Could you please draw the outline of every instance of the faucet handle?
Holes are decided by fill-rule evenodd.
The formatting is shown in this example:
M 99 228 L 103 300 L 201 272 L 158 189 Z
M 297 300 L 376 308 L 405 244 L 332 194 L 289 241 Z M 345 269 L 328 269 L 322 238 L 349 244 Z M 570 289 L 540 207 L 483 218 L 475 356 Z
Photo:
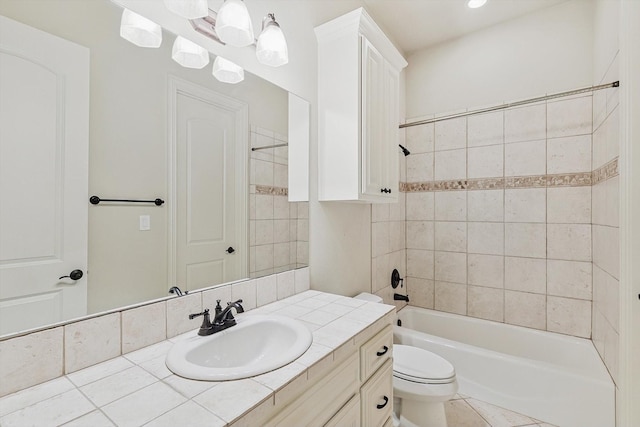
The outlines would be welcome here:
M 203 312 L 191 314 L 188 315 L 189 319 L 191 320 L 197 317 L 201 316 L 205 316 L 205 318 L 209 316 L 209 309 L 205 309 Z

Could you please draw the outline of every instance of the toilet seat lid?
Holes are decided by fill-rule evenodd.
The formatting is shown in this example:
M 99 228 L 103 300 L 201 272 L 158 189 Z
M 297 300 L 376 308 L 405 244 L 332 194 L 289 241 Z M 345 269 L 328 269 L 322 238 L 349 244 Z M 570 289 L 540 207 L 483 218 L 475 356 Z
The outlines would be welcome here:
M 433 353 L 423 349 L 411 346 L 403 345 L 394 345 L 393 350 L 393 366 L 394 376 L 414 382 L 425 383 L 449 383 L 454 381 L 455 377 L 455 370 L 452 364 L 445 359 Z

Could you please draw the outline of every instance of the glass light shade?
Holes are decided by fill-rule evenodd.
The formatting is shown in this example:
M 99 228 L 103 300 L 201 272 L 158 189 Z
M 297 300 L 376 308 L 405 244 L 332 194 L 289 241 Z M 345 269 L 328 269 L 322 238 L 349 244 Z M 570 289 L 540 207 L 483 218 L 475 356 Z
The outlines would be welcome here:
M 267 23 L 264 29 L 257 40 L 256 53 L 257 58 L 260 63 L 274 67 L 277 67 L 288 63 L 288 50 L 286 41 L 283 32 L 275 20 Z
M 196 19 L 208 16 L 208 5 L 207 0 L 164 0 L 164 3 L 167 9 L 180 16 L 187 19 Z
M 123 38 L 140 47 L 157 48 L 161 45 L 162 39 L 162 31 L 160 26 L 146 18 L 127 9 L 124 9 L 121 20 L 120 35 Z
M 209 55 L 207 50 L 185 38 L 178 36 L 175 41 L 172 48 L 172 59 L 184 67 L 189 68 L 201 69 L 209 63 Z
M 471 8 L 478 8 L 484 5 L 487 1 L 488 0 L 469 0 L 467 4 L 468 7 Z
M 215 30 L 220 40 L 227 44 L 237 47 L 242 47 L 250 45 L 254 43 L 254 36 L 252 24 L 247 8 L 242 0 L 225 0 L 217 14 L 215 28 Z
M 235 84 L 244 80 L 244 71 L 241 67 L 234 63 L 219 56 L 218 55 L 214 61 L 212 75 L 218 80 L 222 82 L 227 83 Z

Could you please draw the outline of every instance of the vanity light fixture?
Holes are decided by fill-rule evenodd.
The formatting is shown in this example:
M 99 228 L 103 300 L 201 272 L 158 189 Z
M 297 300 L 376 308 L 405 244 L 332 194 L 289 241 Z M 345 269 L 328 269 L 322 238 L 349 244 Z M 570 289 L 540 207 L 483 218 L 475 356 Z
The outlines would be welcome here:
M 189 68 L 200 69 L 206 66 L 209 62 L 209 54 L 207 50 L 189 40 L 178 35 L 172 47 L 172 59 L 184 67 Z
M 161 45 L 162 39 L 162 30 L 160 26 L 150 20 L 127 9 L 124 9 L 121 20 L 120 33 L 121 37 L 140 47 L 157 48 Z
M 224 83 L 236 84 L 244 80 L 244 71 L 241 67 L 234 63 L 220 56 L 217 56 L 214 61 L 212 73 L 215 78 L 220 81 Z
M 256 55 L 259 62 L 273 67 L 277 67 L 288 63 L 288 50 L 286 41 L 283 33 L 279 25 L 276 21 L 273 13 L 269 13 L 263 20 L 262 25 L 262 31 L 257 41 L 256 50 Z
M 164 0 L 164 3 L 167 9 L 180 16 L 187 19 L 195 19 L 204 17 L 208 15 L 208 5 L 207 0 Z
M 468 7 L 473 9 L 481 7 L 488 1 L 486 0 L 469 0 L 467 4 Z
M 237 47 L 243 47 L 248 46 L 254 43 L 254 34 L 251 19 L 246 6 L 243 0 L 225 0 L 223 4 L 218 12 L 217 16 L 215 29 L 218 36 L 224 43 Z

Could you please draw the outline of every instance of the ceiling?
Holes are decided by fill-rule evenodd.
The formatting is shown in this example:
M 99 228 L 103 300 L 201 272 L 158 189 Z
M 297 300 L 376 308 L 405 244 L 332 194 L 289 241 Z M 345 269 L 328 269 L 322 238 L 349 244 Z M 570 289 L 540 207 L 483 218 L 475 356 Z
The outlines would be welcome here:
M 484 7 L 477 9 L 471 9 L 466 6 L 467 0 L 363 0 L 365 7 L 396 45 L 407 54 L 417 50 L 423 49 L 508 20 L 548 7 L 561 3 L 567 0 L 488 0 Z

